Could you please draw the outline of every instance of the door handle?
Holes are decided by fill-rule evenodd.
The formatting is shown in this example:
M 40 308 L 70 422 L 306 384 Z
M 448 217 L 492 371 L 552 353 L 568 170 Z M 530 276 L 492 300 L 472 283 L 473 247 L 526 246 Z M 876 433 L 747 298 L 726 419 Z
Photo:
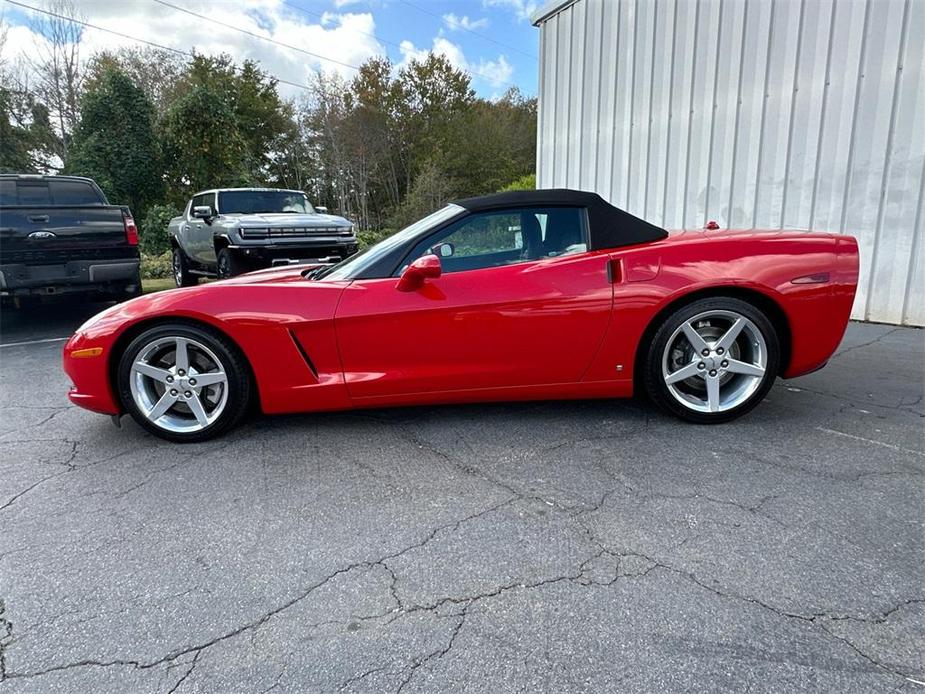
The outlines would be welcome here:
M 27 217 L 28 221 L 36 223 L 47 223 L 49 220 L 49 215 L 31 215 Z

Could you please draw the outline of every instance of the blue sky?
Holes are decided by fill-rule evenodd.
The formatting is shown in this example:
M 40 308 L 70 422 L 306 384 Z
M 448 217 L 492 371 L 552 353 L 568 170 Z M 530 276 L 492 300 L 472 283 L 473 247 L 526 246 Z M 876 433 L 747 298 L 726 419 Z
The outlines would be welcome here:
M 432 50 L 444 54 L 455 65 L 472 73 L 474 90 L 481 96 L 492 99 L 514 84 L 528 95 L 536 95 L 538 66 L 538 32 L 528 20 L 538 0 L 242 0 L 82 0 L 76 4 L 82 20 L 106 29 L 184 51 L 194 50 L 208 54 L 226 52 L 238 59 L 257 59 L 271 75 L 299 84 L 306 84 L 315 70 L 334 71 L 349 79 L 356 72 L 352 69 L 372 55 L 386 55 L 397 65 Z M 8 28 L 2 59 L 9 63 L 34 52 L 43 39 L 34 18 L 42 16 L 0 0 L 0 11 Z M 82 41 L 82 57 L 87 58 L 93 51 L 138 43 L 126 38 L 88 27 Z M 281 85 L 281 91 L 295 97 L 304 89 Z M 43 0 L 20 0 L 33 7 L 44 8 Z

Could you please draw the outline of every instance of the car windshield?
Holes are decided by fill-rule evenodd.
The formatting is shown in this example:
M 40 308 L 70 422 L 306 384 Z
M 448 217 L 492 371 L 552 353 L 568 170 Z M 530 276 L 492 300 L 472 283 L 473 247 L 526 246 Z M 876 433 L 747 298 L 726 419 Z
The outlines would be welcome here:
M 433 227 L 465 212 L 463 208 L 454 204 L 449 204 L 363 251 L 348 258 L 335 265 L 326 268 L 313 277 L 315 279 L 342 280 L 355 278 L 387 254 L 408 240 L 413 238 L 426 229 Z
M 233 191 L 220 191 L 218 195 L 218 207 L 221 214 L 290 213 L 312 214 L 314 210 L 304 193 L 296 191 L 268 190 L 237 190 Z

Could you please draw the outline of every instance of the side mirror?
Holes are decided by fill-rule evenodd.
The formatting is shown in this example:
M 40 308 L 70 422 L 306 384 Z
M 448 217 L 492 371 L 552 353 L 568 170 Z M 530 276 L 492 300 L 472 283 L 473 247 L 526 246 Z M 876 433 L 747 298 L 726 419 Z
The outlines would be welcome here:
M 432 249 L 432 253 L 442 258 L 452 257 L 455 252 L 455 248 L 454 244 L 447 242 L 436 244 Z
M 329 209 L 325 206 L 317 206 L 317 205 L 313 207 L 317 213 L 323 214 L 327 214 Z
M 442 270 L 440 260 L 436 255 L 428 254 L 417 259 L 407 266 L 402 273 L 397 286 L 398 291 L 413 291 L 421 287 L 426 279 L 434 279 L 440 277 Z
M 192 210 L 192 217 L 200 219 L 209 219 L 213 216 L 211 206 L 195 206 Z

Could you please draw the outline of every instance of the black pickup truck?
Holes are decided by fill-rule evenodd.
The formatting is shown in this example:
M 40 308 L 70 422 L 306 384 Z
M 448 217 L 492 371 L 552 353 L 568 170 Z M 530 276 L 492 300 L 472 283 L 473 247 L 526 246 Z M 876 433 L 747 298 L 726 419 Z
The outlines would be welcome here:
M 103 298 L 123 299 L 138 295 L 141 291 L 137 228 L 128 207 L 110 205 L 100 188 L 90 179 L 78 177 L 11 174 L 0 174 L 0 297 L 18 302 L 27 297 L 80 293 L 90 294 Z

